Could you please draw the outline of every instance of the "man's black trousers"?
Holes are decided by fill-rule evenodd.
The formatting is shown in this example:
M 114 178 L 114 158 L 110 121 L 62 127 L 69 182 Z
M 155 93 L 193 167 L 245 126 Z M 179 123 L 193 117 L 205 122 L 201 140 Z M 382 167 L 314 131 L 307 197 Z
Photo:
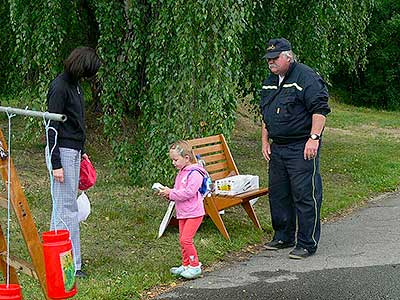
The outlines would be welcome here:
M 317 249 L 318 243 L 320 236 L 320 211 L 322 200 L 322 182 L 319 170 L 319 150 L 316 158 L 311 160 L 304 160 L 304 149 L 306 141 L 303 141 L 282 145 L 271 143 L 271 158 L 269 164 L 269 198 L 272 221 L 272 225 L 275 232 L 274 240 L 281 240 L 287 242 L 291 242 L 296 241 L 296 245 L 304 248 L 313 254 Z M 297 242 L 296 239 L 296 219 L 297 221 Z

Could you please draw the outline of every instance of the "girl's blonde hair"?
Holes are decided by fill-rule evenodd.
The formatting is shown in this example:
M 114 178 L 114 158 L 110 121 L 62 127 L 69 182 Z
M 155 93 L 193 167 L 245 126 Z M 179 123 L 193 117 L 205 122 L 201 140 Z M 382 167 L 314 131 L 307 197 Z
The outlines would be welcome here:
M 184 140 L 180 140 L 174 143 L 170 146 L 170 150 L 175 150 L 179 155 L 183 157 L 188 156 L 191 163 L 193 163 L 196 161 L 193 153 L 191 145 L 186 141 Z

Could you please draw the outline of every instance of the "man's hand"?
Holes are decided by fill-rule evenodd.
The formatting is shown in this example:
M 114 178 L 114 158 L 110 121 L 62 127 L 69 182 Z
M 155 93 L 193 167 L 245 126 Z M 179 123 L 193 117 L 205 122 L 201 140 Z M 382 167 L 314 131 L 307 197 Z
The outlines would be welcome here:
M 270 160 L 271 149 L 270 144 L 269 142 L 262 142 L 262 153 L 265 159 L 268 161 Z
M 262 151 L 264 157 L 268 162 L 270 159 L 271 149 L 268 137 L 268 131 L 267 131 L 265 123 L 263 122 L 261 130 Z
M 305 160 L 309 160 L 313 159 L 317 156 L 317 152 L 319 147 L 319 140 L 315 140 L 309 139 L 306 144 L 305 146 L 304 153 L 304 158 Z
M 53 170 L 53 174 L 54 180 L 59 182 L 62 183 L 64 182 L 64 175 L 63 168 L 58 168 L 60 169 L 55 169 Z
M 82 159 L 89 159 L 89 156 L 85 153 L 83 154 L 82 155 Z

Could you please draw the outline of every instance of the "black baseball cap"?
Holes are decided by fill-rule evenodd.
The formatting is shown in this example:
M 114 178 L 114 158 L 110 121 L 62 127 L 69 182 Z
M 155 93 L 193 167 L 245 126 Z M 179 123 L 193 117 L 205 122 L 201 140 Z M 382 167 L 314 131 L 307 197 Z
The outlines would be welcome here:
M 267 51 L 264 57 L 262 58 L 270 59 L 275 58 L 279 56 L 281 52 L 291 50 L 292 48 L 290 42 L 284 38 L 279 38 L 275 39 L 270 39 L 267 45 Z

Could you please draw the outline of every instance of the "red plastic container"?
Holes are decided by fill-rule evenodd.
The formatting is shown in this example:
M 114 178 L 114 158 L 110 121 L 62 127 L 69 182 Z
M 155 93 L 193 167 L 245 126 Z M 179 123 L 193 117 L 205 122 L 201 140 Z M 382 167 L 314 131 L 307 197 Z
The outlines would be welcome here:
M 68 230 L 59 230 L 55 231 L 49 231 L 42 234 L 45 265 L 48 297 L 56 299 L 63 299 L 73 297 L 77 292 L 75 278 L 75 269 L 72 251 L 72 244 L 70 239 Z
M 0 300 L 21 300 L 22 298 L 21 289 L 19 285 L 17 284 L 9 284 L 7 287 L 7 284 L 0 284 Z

